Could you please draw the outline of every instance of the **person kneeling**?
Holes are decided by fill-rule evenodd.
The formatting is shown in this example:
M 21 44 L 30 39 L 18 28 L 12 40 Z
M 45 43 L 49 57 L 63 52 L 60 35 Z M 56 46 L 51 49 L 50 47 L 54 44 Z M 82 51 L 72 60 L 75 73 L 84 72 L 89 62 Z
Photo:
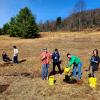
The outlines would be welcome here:
M 6 53 L 6 52 L 3 51 L 2 55 L 2 59 L 4 62 L 8 62 L 11 63 L 11 61 L 12 61 Z

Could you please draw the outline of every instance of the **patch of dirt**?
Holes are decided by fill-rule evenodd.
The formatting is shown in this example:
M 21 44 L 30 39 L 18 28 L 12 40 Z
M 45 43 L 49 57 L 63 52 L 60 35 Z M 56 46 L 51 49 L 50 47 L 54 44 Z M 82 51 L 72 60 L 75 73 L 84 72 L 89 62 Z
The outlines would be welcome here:
M 9 84 L 5 84 L 7 85 L 0 85 L 0 93 L 4 92 L 5 91 L 6 91 L 9 86 Z

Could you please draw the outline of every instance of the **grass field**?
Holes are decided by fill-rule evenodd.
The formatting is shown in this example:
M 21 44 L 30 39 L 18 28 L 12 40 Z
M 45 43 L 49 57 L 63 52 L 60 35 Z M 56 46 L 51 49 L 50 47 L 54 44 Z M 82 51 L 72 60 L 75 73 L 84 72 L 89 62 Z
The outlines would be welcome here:
M 69 32 L 44 32 L 46 33 L 41 33 L 41 38 L 31 39 L 26 39 L 14 38 L 7 36 L 0 36 L 0 56 L 4 50 L 5 51 L 10 55 L 8 56 L 12 57 L 13 55 L 13 50 L 12 46 L 15 45 L 18 47 L 19 51 L 19 61 L 26 60 L 18 64 L 14 64 L 13 66 L 9 65 L 5 65 L 2 61 L 2 59 L 0 59 L 0 100 L 99 100 L 100 94 L 100 74 L 99 76 L 100 69 L 98 72 L 97 77 L 98 81 L 98 85 L 96 89 L 92 90 L 88 85 L 88 80 L 86 76 L 87 74 L 84 70 L 84 68 L 88 67 L 89 63 L 89 58 L 92 54 L 92 50 L 96 48 L 100 50 L 100 32 L 86 33 L 82 32 L 76 33 L 78 32 L 73 33 Z M 66 60 L 66 53 L 69 52 L 77 56 L 81 57 L 81 58 L 83 62 L 83 83 L 81 84 L 68 84 L 63 82 L 64 76 L 65 75 L 60 75 L 58 74 L 55 76 L 56 82 L 54 86 L 50 86 L 48 85 L 48 81 L 42 81 L 41 76 L 41 64 L 40 55 L 43 48 L 47 47 L 50 52 L 53 52 L 54 48 L 58 48 L 61 55 L 62 64 L 62 68 L 66 65 L 67 61 Z M 50 64 L 49 73 L 52 69 L 52 64 Z

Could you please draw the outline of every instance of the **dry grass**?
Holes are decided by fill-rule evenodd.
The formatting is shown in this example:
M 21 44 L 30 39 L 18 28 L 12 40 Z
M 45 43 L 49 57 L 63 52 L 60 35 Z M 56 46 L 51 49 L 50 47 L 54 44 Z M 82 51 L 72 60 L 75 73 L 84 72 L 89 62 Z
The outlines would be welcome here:
M 42 37 L 43 38 L 31 39 L 25 39 L 13 38 L 6 36 L 0 36 L 0 56 L 2 53 L 2 51 L 6 51 L 9 55 L 11 58 L 13 54 L 13 50 L 12 46 L 15 45 L 18 47 L 19 51 L 19 60 L 27 59 L 26 60 L 26 61 L 19 64 L 18 65 L 16 64 L 12 66 L 11 65 L 3 67 L 0 67 L 0 86 L 9 84 L 9 86 L 5 91 L 0 93 L 0 100 L 99 100 L 100 93 L 99 82 L 100 76 L 98 73 L 98 88 L 95 90 L 90 89 L 88 85 L 86 76 L 86 72 L 83 73 L 83 83 L 82 85 L 76 84 L 68 84 L 63 82 L 64 76 L 64 75 L 55 75 L 56 83 L 54 86 L 49 86 L 47 81 L 42 81 L 40 76 L 41 74 L 41 67 L 40 54 L 43 48 L 47 47 L 51 52 L 56 48 L 58 48 L 60 52 L 62 61 L 62 67 L 65 66 L 66 62 L 66 52 L 70 52 L 75 55 L 80 56 L 83 62 L 83 68 L 87 67 L 88 65 L 88 60 L 91 55 L 94 48 L 98 48 L 100 51 L 100 32 L 86 33 L 80 32 L 82 33 L 77 33 L 59 32 L 55 32 L 53 33 L 49 32 L 47 33 L 41 33 Z M 25 77 L 24 74 L 29 74 L 30 76 Z M 52 66 L 51 64 L 49 71 L 53 70 L 52 69 Z M 1 59 L 0 63 L 3 63 Z

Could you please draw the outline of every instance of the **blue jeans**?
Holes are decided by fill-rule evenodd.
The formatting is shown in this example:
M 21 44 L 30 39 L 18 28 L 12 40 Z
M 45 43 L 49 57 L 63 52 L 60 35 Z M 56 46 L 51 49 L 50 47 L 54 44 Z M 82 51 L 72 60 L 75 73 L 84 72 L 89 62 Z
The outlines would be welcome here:
M 48 75 L 48 72 L 49 64 L 42 64 L 42 80 L 47 79 Z
M 78 69 L 78 79 L 79 81 L 82 77 L 82 63 L 77 64 L 79 65 L 73 67 L 73 76 L 76 77 L 76 73 Z

